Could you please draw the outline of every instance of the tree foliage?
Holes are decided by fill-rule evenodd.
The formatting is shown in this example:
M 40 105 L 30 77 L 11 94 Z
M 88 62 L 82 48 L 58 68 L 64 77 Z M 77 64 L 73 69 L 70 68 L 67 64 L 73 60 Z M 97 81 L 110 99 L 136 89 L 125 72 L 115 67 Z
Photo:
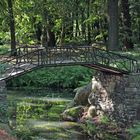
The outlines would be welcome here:
M 69 43 L 77 45 L 78 44 L 91 44 L 95 42 L 99 42 L 109 44 L 108 28 L 110 28 L 108 12 L 109 9 L 108 4 L 111 0 L 60 0 L 59 1 L 53 0 L 39 0 L 41 1 L 35 0 L 11 0 L 13 4 L 13 14 L 15 21 L 15 26 L 16 30 L 15 34 L 17 43 L 40 44 L 43 46 L 49 46 L 69 44 Z M 133 46 L 138 46 L 140 39 L 140 25 L 139 8 L 140 2 L 136 0 L 120 0 L 118 6 L 118 23 L 114 24 L 113 28 L 118 28 L 119 35 L 115 37 L 115 33 L 113 36 L 119 40 L 120 47 L 118 44 L 118 42 L 115 44 L 113 49 L 118 50 L 119 47 L 123 48 L 125 47 L 129 49 L 135 47 Z M 9 42 L 10 38 L 9 27 L 8 5 L 7 0 L 2 0 L 0 3 L 0 35 L 0 42 L 5 43 Z

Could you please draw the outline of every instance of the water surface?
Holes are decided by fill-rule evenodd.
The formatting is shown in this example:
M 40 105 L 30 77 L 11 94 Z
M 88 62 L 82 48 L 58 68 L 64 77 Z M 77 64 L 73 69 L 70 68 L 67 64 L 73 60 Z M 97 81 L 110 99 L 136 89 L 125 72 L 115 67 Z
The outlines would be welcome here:
M 9 122 L 12 129 L 15 134 L 22 140 L 75 140 L 87 140 L 87 138 L 82 134 L 82 130 L 81 125 L 75 122 L 71 122 L 65 121 L 62 120 L 61 114 L 64 110 L 69 102 L 73 99 L 74 95 L 74 94 L 67 92 L 66 93 L 60 92 L 52 92 L 44 90 L 45 91 L 39 90 L 8 90 L 8 104 L 9 102 L 8 110 Z

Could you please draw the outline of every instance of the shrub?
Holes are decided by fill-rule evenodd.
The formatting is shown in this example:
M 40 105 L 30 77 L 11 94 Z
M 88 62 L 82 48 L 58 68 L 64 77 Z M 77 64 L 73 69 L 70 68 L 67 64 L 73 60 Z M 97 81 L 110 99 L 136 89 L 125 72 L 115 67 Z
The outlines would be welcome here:
M 91 79 L 93 75 L 93 70 L 86 68 L 78 66 L 76 67 L 72 67 L 72 66 L 70 67 L 62 67 L 48 68 L 48 67 L 37 70 L 22 76 L 15 79 L 13 79 L 7 83 L 8 86 L 21 87 L 25 86 L 32 87 L 38 87 L 43 88 L 41 87 L 48 88 L 46 87 L 57 88 L 75 88 L 84 84 L 88 83 Z

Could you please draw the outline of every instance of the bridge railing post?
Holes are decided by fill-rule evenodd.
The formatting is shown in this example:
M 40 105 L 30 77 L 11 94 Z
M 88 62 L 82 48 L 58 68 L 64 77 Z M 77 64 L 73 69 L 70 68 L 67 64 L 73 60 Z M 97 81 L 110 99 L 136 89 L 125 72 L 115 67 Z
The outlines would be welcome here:
M 130 62 L 132 63 L 132 66 L 131 71 L 136 73 L 139 72 L 138 69 L 138 63 L 139 62 L 135 61 Z
M 42 65 L 45 64 L 45 53 L 46 55 L 45 51 L 46 53 L 45 48 L 41 47 L 40 46 L 37 50 L 37 61 L 38 65 Z

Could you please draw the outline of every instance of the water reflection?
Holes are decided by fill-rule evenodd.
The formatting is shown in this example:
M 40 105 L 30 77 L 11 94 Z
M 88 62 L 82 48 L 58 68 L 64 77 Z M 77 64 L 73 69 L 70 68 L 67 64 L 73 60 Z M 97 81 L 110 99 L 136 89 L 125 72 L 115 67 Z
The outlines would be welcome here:
M 14 132 L 18 137 L 19 138 L 23 140 L 76 140 L 87 140 L 88 138 L 83 136 L 81 127 L 78 123 L 72 122 L 65 122 L 61 120 L 61 114 L 65 108 L 68 103 L 70 102 L 74 95 L 69 93 L 55 92 L 40 91 L 30 90 L 26 91 L 16 90 L 9 90 L 8 93 L 9 108 L 8 109 L 9 119 L 9 123 Z

